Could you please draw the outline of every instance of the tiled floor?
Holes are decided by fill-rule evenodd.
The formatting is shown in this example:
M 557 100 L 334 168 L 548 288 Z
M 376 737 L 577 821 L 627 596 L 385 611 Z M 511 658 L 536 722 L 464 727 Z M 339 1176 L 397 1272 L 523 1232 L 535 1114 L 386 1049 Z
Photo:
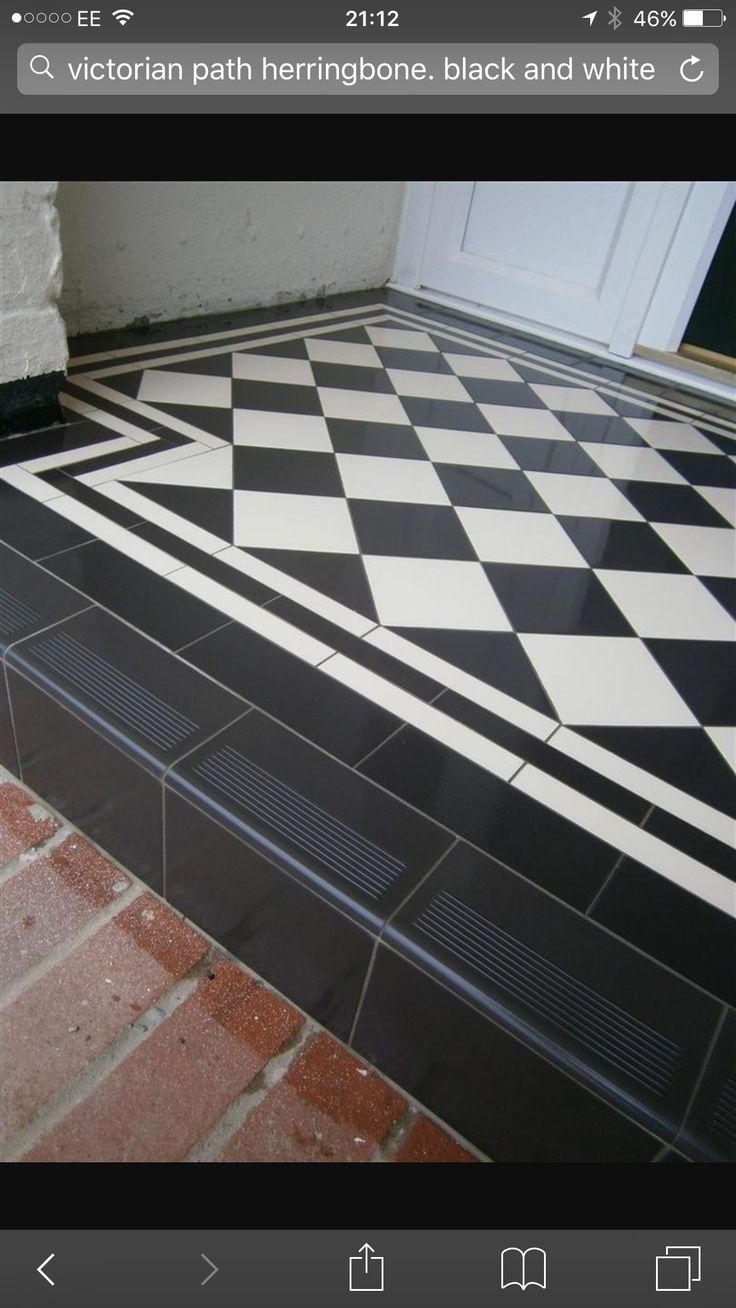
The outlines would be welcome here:
M 4 749 L 31 783 L 195 921 L 497 1158 L 651 1160 L 671 1140 L 688 1140 L 689 1157 L 723 1158 L 732 1150 L 698 1115 L 699 1096 L 733 1031 L 736 994 L 734 818 L 736 814 L 736 427 L 727 408 L 379 291 L 345 301 L 198 328 L 179 323 L 166 340 L 101 339 L 73 361 L 65 394 L 67 427 L 4 443 L 0 490 L 7 625 L 6 673 L 15 729 Z M 477 1066 L 475 1098 L 462 1072 Z

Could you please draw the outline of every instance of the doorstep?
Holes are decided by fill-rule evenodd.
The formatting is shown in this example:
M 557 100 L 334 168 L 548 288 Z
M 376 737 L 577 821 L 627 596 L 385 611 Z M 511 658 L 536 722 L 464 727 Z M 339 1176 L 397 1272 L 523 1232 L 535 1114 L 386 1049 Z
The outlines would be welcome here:
M 723 481 L 732 467 L 729 423 L 634 380 L 624 385 L 523 342 L 458 328 L 458 319 L 374 293 L 359 303 L 313 306 L 192 335 L 179 323 L 169 340 L 103 349 L 73 363 L 67 399 L 73 421 L 34 458 L 28 439 L 2 480 L 2 574 L 7 604 L 2 762 L 170 904 L 490 1156 L 506 1161 L 656 1161 L 671 1147 L 692 1159 L 728 1158 L 728 1048 L 734 1033 L 732 777 L 706 689 L 727 696 L 726 576 L 697 573 L 692 551 L 707 544 L 726 559 Z M 683 603 L 697 589 L 709 640 L 643 640 L 635 625 L 641 598 L 626 569 L 635 544 L 663 579 L 684 578 Z M 614 683 L 617 658 L 643 686 L 633 726 L 619 705 L 603 725 L 576 728 L 581 692 L 548 656 L 558 637 L 572 662 L 592 648 Z M 586 556 L 625 579 L 576 616 L 573 580 L 590 596 Z M 479 565 L 512 537 L 523 553 L 534 538 L 529 521 L 544 522 L 545 554 Z M 554 628 L 537 631 L 541 579 L 556 597 Z M 583 480 L 597 516 L 565 512 Z M 697 686 L 681 659 L 683 648 L 709 678 Z M 648 504 L 676 520 L 655 534 Z M 590 527 L 603 522 L 615 561 L 596 558 L 606 541 Z M 630 479 L 632 449 L 653 481 Z M 686 475 L 706 480 L 704 496 L 685 484 Z M 462 463 L 447 463 L 449 439 Z

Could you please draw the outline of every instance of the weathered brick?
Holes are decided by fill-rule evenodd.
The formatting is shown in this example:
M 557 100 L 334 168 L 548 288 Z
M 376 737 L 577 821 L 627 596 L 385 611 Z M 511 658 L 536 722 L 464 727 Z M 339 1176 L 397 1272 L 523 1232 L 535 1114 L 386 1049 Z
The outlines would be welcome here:
M 42 812 L 34 798 L 12 783 L 0 783 L 0 866 L 10 861 L 49 838 L 58 829 L 59 823 L 50 815 Z
M 0 1015 L 0 1048 L 12 1051 L 12 1059 L 6 1059 L 0 1086 L 0 1138 L 4 1139 L 27 1124 L 62 1086 L 81 1073 L 112 1041 L 206 953 L 208 943 L 150 894 L 144 894 L 68 955 L 66 959 L 30 984 Z
M 405 1101 L 374 1072 L 350 1054 L 326 1034 L 322 1033 L 313 1039 L 282 1080 L 248 1117 L 222 1153 L 221 1161 L 248 1161 L 363 1162 L 385 1138 L 392 1125 L 405 1111 Z
M 407 1163 L 471 1163 L 479 1161 L 460 1146 L 445 1132 L 423 1115 L 418 1115 L 392 1159 L 396 1162 Z
M 207 980 L 78 1106 L 23 1157 L 23 1161 L 176 1161 L 185 1157 L 192 1147 L 301 1025 L 301 1016 L 233 965 L 226 962 L 215 969 L 213 979 Z
M 18 979 L 42 960 L 130 886 L 130 879 L 79 836 L 69 836 L 46 856 L 41 856 L 0 886 L 0 989 Z

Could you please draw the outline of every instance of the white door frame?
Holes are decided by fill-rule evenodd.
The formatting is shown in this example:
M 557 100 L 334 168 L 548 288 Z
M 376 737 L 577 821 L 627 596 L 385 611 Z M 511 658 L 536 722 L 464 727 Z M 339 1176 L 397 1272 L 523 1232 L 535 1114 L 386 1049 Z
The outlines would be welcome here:
M 389 285 L 397 290 L 416 294 L 431 302 L 468 310 L 477 317 L 620 363 L 622 359 L 630 359 L 637 344 L 664 351 L 676 351 L 736 198 L 736 182 L 663 182 L 662 191 L 617 321 L 610 347 L 563 331 L 556 330 L 423 286 L 422 271 L 430 220 L 438 187 L 466 187 L 468 183 L 412 182 L 407 184 L 393 275 Z M 629 366 L 650 375 L 675 380 L 716 397 L 733 400 L 733 387 L 662 364 L 636 357 Z

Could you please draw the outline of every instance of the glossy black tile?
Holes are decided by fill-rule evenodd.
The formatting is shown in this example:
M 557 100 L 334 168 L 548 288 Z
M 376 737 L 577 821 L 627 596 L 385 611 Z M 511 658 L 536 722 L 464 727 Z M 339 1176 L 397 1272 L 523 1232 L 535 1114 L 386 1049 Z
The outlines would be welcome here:
M 349 503 L 353 525 L 362 553 L 370 555 L 392 555 L 410 557 L 475 560 L 476 556 L 453 508 L 433 505 L 397 503 L 352 499 Z
M 201 810 L 166 789 L 166 895 L 169 902 L 253 970 L 344 1040 L 349 1034 L 373 947 L 374 936 L 244 841 L 229 832 Z
M 127 528 L 137 525 L 141 520 L 140 513 L 136 514 L 107 497 L 101 495 L 97 489 L 86 484 L 73 475 L 61 470 L 52 470 L 39 474 L 39 479 L 60 492 L 101 513 L 111 521 Z
M 492 860 L 460 843 L 456 845 L 386 927 L 383 940 L 491 1020 L 501 1025 L 623 1111 L 629 1112 L 657 1133 L 671 1139 L 681 1123 L 719 1016 L 719 1004 Z
M 522 469 L 559 473 L 569 475 L 604 476 L 590 457 L 578 444 L 572 442 L 526 437 L 503 436 L 499 438 Z
M 709 1162 L 736 1162 L 736 1013 L 728 1012 L 712 1053 L 683 1131 L 676 1144 L 695 1160 Z
M 358 454 L 385 457 L 426 459 L 426 453 L 418 438 L 411 427 L 397 424 L 385 424 L 327 418 L 326 422 L 332 445 L 336 453 Z
M 326 496 L 342 496 L 344 492 L 336 459 L 333 454 L 276 449 L 264 449 L 248 446 L 235 446 L 233 453 L 233 484 L 236 489 L 285 494 L 296 494 Z
M 559 521 L 587 562 L 592 566 L 606 569 L 674 573 L 682 573 L 688 571 L 682 562 L 648 523 L 617 521 L 595 518 L 562 516 Z
M 320 617 L 301 605 L 282 597 L 269 604 L 269 611 L 281 617 L 381 676 L 427 702 L 433 699 L 444 689 L 439 683 L 424 675 L 362 639 Z
M 157 418 L 156 434 L 169 438 L 170 434 L 176 434 L 176 429 L 167 419 L 185 423 L 195 431 L 188 431 L 189 440 L 201 431 L 217 437 L 224 441 L 233 442 L 233 412 L 231 408 L 200 405 L 175 404 L 157 400 L 148 402 L 154 413 L 162 415 Z
M 556 719 L 556 714 L 516 634 L 512 632 L 488 632 L 402 628 L 399 634 L 483 681 L 511 695 L 541 712 Z
M 160 774 L 177 758 L 245 711 L 245 703 L 113 616 L 95 607 L 9 649 L 5 661 L 59 702 L 155 774 Z
M 736 487 L 736 465 L 726 455 L 663 450 L 662 454 L 671 465 L 690 483 L 695 486 Z M 711 433 L 704 433 L 709 439 Z
M 0 765 L 17 776 L 19 775 L 19 767 L 7 688 L 6 676 L 4 666 L 0 662 Z
M 152 523 L 141 523 L 135 529 L 134 534 L 170 554 L 177 559 L 253 602 L 260 605 L 274 598 L 277 592 L 249 577 L 238 569 L 221 560 L 219 555 L 209 555 Z
M 587 568 L 532 566 L 517 564 L 483 564 L 484 569 L 515 631 L 528 632 L 610 636 L 631 636 L 635 633 L 594 574 Z
M 174 650 L 222 625 L 225 619 L 220 611 L 204 603 L 125 555 L 100 541 L 50 558 L 45 565 L 55 574 L 104 607 L 168 648 Z
M 85 597 L 52 577 L 43 568 L 0 544 L 0 656 L 13 643 L 78 612 L 90 603 Z
M 701 728 L 599 727 L 578 727 L 575 731 L 591 740 L 724 812 L 736 817 L 736 796 L 734 792 L 733 773 L 705 732 Z
M 662 1148 L 658 1140 L 415 967 L 384 946 L 379 947 L 353 1040 L 353 1047 L 494 1160 L 507 1163 L 612 1162 L 650 1162 Z
M 191 358 L 176 363 L 168 362 L 162 366 L 165 373 L 174 372 L 182 372 L 192 375 L 219 376 L 231 378 L 233 370 L 233 354 L 226 348 L 223 353 L 216 354 L 205 357 Z M 226 346 L 227 342 L 223 341 L 221 346 Z
M 433 426 L 454 430 L 467 431 L 488 431 L 492 430 L 475 404 L 471 402 L 437 400 L 418 397 L 404 396 L 401 401 L 411 423 L 416 427 Z
M 543 409 L 547 407 L 531 388 L 523 382 L 503 381 L 469 377 L 462 377 L 462 384 L 474 400 L 478 403 L 485 403 L 504 406 L 521 407 L 529 409 Z
M 576 440 L 619 445 L 642 446 L 646 444 L 624 418 L 589 414 L 575 414 L 567 412 L 559 415 L 560 420 L 565 428 Z M 651 412 L 647 409 L 642 416 L 649 417 Z M 547 378 L 548 382 L 553 382 L 557 379 Z M 610 404 L 610 397 L 606 396 L 606 402 Z
M 477 507 L 528 512 L 548 512 L 547 506 L 522 471 L 449 464 L 436 464 L 435 469 L 453 504 L 458 506 Z
M 12 668 L 8 668 L 8 680 L 19 749 L 22 780 L 95 842 L 159 893 L 163 890 L 162 859 L 162 805 L 160 780 L 126 753 L 98 732 L 99 720 L 88 719 L 95 729 L 67 710 L 40 685 L 34 685 Z
M 117 378 L 102 378 L 102 382 L 110 391 L 110 395 L 105 394 L 104 402 L 80 382 L 75 381 L 75 373 L 71 372 L 65 381 L 63 393 L 87 406 L 100 407 L 104 412 L 131 424 L 140 431 L 152 432 L 161 426 L 162 419 L 131 411 L 127 403 L 127 397 L 120 395 L 113 398 L 118 389 L 115 383 Z M 66 420 L 76 426 L 80 420 L 96 421 L 96 417 L 85 414 L 64 406 L 62 398 L 62 408 Z M 108 428 L 108 439 L 113 438 L 116 432 Z M 97 364 L 88 367 L 103 367 L 106 361 L 102 360 Z M 77 376 L 86 372 L 87 368 L 77 370 Z M 107 360 L 111 365 L 114 360 Z
M 593 918 L 646 953 L 719 998 L 733 1005 L 736 1001 L 736 923 L 734 919 L 654 872 L 630 859 L 625 859 L 618 867 L 590 912 Z
M 93 540 L 93 536 L 46 506 L 0 480 L 0 539 L 31 559 L 40 559 L 55 552 Z
M 390 735 L 399 726 L 399 720 L 376 705 L 240 624 L 233 623 L 187 647 L 186 659 L 252 703 L 343 761 L 353 765 Z
M 438 352 L 406 349 L 396 349 L 389 347 L 381 346 L 375 347 L 384 367 L 387 368 L 445 374 L 452 374 L 452 369 L 439 350 L 445 349 L 449 352 L 465 352 L 463 348 L 447 341 L 444 337 L 442 343 L 436 342 L 439 346 Z
M 235 409 L 254 410 L 266 410 L 276 412 L 321 415 L 322 411 L 317 391 L 314 387 L 295 384 L 236 380 L 233 381 L 232 400 Z
M 385 370 L 361 365 L 346 365 L 313 361 L 311 367 L 315 382 L 320 387 L 343 389 L 352 389 L 367 393 L 394 393 L 394 389 Z
M 317 590 L 376 623 L 378 619 L 362 560 L 359 556 L 337 553 L 305 552 L 294 550 L 267 550 L 251 548 L 248 553 L 299 581 Z
M 688 854 L 693 858 L 736 882 L 736 821 L 733 825 L 731 842 L 728 844 L 709 835 L 690 823 L 662 809 L 655 808 L 647 819 L 645 826 L 645 830 Z M 736 907 L 736 885 L 733 894 L 734 909 Z M 736 954 L 733 965 L 736 969 Z
M 225 828 L 276 864 L 285 873 L 369 930 L 377 931 L 452 842 L 452 836 L 340 763 L 255 710 L 173 768 L 166 777 L 168 787 L 215 817 Z
M 293 340 L 276 340 L 270 344 L 260 344 L 256 347 L 242 350 L 243 354 L 270 357 L 308 359 L 308 353 L 304 339 L 295 339 Z M 241 353 L 240 348 L 233 353 Z
M 717 577 L 700 577 L 701 581 L 725 609 L 736 619 L 736 579 Z
M 159 484 L 142 481 L 134 481 L 126 484 L 140 496 L 214 535 L 225 544 L 232 543 L 234 534 L 233 517 L 233 497 L 231 491 L 206 487 Z M 184 525 L 181 533 L 187 534 Z
M 736 720 L 736 668 L 731 641 L 716 641 L 648 639 L 645 643 L 700 723 L 710 726 L 733 724 Z
M 723 518 L 691 486 L 637 481 L 614 480 L 613 484 L 617 486 L 643 517 L 651 522 L 670 522 L 691 525 L 724 527 Z
M 92 447 L 90 454 L 94 453 L 94 444 L 116 438 L 119 434 L 112 429 L 82 415 L 77 415 L 77 421 L 62 424 L 22 435 L 0 440 L 0 467 L 70 453 L 82 447 Z
M 620 856 L 614 849 L 451 750 L 407 726 L 372 755 L 359 769 L 428 815 L 537 884 L 577 907 L 586 907 Z

